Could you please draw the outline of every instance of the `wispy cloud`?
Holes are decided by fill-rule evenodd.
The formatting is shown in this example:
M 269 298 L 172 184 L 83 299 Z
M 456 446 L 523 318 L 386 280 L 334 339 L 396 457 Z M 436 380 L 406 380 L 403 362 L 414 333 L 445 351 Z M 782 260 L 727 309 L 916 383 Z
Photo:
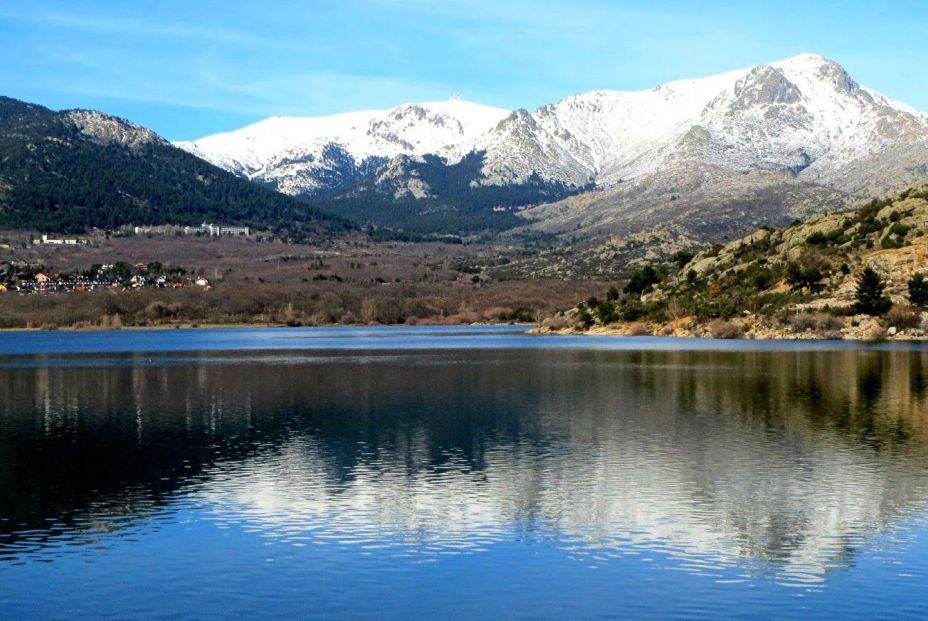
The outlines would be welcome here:
M 284 114 L 331 113 L 369 107 L 388 107 L 412 100 L 441 99 L 458 90 L 455 86 L 436 81 L 325 71 L 268 71 L 258 75 L 205 54 L 184 62 L 182 77 L 174 70 L 165 71 L 161 59 L 153 58 L 137 61 L 131 66 L 112 63 L 110 59 L 119 51 L 106 46 L 77 48 L 65 46 L 51 46 L 42 52 L 53 63 L 67 63 L 68 69 L 33 77 L 30 81 L 35 88 L 52 92 L 69 92 L 86 96 L 193 107 L 231 113 L 264 116 Z
M 79 14 L 56 11 L 40 11 L 33 13 L 15 13 L 7 11 L 0 13 L 4 19 L 21 23 L 28 23 L 89 34 L 100 34 L 123 38 L 145 37 L 162 39 L 183 39 L 191 41 L 219 43 L 277 49 L 277 48 L 296 49 L 304 47 L 297 42 L 271 37 L 258 36 L 247 31 L 217 27 L 174 23 L 170 21 L 157 21 L 92 14 Z

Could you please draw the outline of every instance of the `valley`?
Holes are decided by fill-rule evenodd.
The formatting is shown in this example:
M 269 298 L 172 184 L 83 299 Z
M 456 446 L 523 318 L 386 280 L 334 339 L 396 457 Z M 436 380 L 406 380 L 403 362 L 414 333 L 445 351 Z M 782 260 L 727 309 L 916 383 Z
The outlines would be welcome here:
M 78 274 L 99 265 L 123 264 L 131 271 L 121 283 L 92 290 L 72 291 L 0 292 L 0 328 L 91 329 L 122 327 L 179 327 L 221 325 L 307 326 L 341 324 L 415 324 L 531 323 L 607 286 L 607 282 L 512 278 L 507 275 L 507 265 L 519 261 L 524 251 L 518 246 L 495 243 L 451 244 L 434 243 L 372 242 L 361 234 L 315 244 L 290 244 L 271 238 L 231 236 L 225 237 L 124 236 L 88 235 L 84 245 L 46 245 L 30 242 L 30 235 L 19 231 L 0 232 L 0 273 L 40 272 L 56 279 L 59 274 Z M 176 280 L 189 286 L 132 286 L 130 273 L 149 274 L 148 265 L 157 265 L 159 273 L 180 274 Z M 205 279 L 207 286 L 193 286 L 197 279 Z

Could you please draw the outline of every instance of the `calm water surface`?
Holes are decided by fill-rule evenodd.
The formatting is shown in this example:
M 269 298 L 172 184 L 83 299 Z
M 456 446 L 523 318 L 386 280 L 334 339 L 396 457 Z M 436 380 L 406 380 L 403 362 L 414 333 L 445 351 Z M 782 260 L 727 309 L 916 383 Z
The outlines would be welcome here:
M 859 346 L 848 343 L 750 343 L 648 339 L 527 337 L 512 329 L 404 329 L 394 328 L 0 334 L 0 618 L 518 618 L 924 618 L 928 609 L 928 349 L 914 345 Z

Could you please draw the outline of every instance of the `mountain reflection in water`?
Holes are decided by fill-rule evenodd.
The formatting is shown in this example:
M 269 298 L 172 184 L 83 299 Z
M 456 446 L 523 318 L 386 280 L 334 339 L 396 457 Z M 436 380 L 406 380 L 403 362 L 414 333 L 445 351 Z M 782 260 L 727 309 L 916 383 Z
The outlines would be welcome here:
M 801 585 L 822 583 L 833 569 L 853 566 L 857 552 L 873 538 L 911 520 L 922 521 L 928 499 L 928 353 L 913 351 L 723 352 L 525 350 L 503 351 L 201 354 L 89 357 L 0 365 L 0 565 L 40 558 L 53 561 L 65 550 L 100 544 L 186 508 L 219 527 L 233 525 L 298 546 L 324 542 L 419 560 L 450 554 L 481 554 L 499 542 L 515 540 L 559 549 L 579 562 L 598 566 L 624 555 L 664 555 L 686 570 L 713 576 L 720 568 L 737 567 L 744 576 Z

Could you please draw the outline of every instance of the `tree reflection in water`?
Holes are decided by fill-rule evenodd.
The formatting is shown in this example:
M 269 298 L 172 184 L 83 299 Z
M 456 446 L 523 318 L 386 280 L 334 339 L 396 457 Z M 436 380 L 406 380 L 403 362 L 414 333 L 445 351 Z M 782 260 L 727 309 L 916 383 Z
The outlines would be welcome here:
M 744 564 L 797 581 L 819 581 L 830 569 L 847 565 L 868 537 L 922 511 L 928 495 L 925 353 L 896 351 L 768 352 L 628 351 L 509 351 L 202 354 L 19 359 L 0 368 L 0 560 L 42 554 L 50 544 L 99 541 L 191 502 L 217 521 L 237 521 L 284 538 L 332 537 L 347 545 L 379 544 L 404 553 L 476 552 L 499 540 L 545 541 L 581 559 L 601 559 L 647 549 L 713 565 Z

